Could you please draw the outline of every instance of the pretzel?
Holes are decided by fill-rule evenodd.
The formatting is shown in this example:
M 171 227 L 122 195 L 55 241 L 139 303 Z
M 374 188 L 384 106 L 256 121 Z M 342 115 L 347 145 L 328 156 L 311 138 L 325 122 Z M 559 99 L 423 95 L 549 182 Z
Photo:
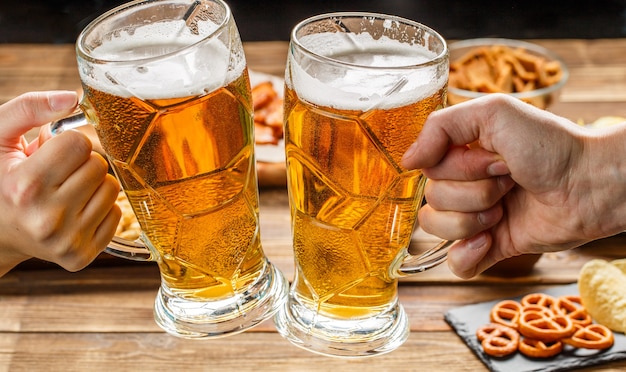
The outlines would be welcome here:
M 534 312 L 543 313 L 549 316 L 554 316 L 554 312 L 550 309 L 552 308 L 547 308 L 543 306 L 535 304 L 530 304 L 528 305 L 522 305 L 521 308 L 521 313 L 530 312 Z
M 576 325 L 586 326 L 592 323 L 592 319 L 591 317 L 583 306 L 580 297 L 571 295 L 573 296 L 562 296 L 558 298 L 554 302 L 551 307 L 553 312 L 556 314 L 562 314 L 568 316 L 573 322 Z
M 503 357 L 512 354 L 518 349 L 519 339 L 520 337 L 517 331 L 509 327 L 499 324 L 491 323 L 480 327 L 477 331 L 477 337 L 480 342 L 486 354 L 495 357 Z
M 600 324 L 591 324 L 584 326 L 579 326 L 574 334 L 569 338 L 562 339 L 566 343 L 576 348 L 595 349 L 606 349 L 612 346 L 614 342 L 613 332 L 606 327 Z
M 528 312 L 523 312 L 520 318 L 519 331 L 522 335 L 529 338 L 546 342 L 552 342 L 572 335 L 576 330 L 572 321 L 570 318 L 564 315 L 551 315 L 543 312 L 527 311 Z
M 485 325 L 477 330 L 476 335 L 486 354 L 495 357 L 503 357 L 511 354 L 511 344 L 517 344 L 517 349 L 526 356 L 533 358 L 548 358 L 560 353 L 566 344 L 572 347 L 599 350 L 611 347 L 615 341 L 611 330 L 605 326 L 593 323 L 586 311 L 579 296 L 562 296 L 557 298 L 541 293 L 533 293 L 523 297 L 520 302 L 512 300 L 504 300 L 497 303 L 491 308 L 490 315 L 491 323 Z
M 529 357 L 536 358 L 548 358 L 554 356 L 558 354 L 562 351 L 563 347 L 563 343 L 560 341 L 546 342 L 538 340 L 526 338 L 525 337 L 520 340 L 518 348 L 521 353 Z
M 538 305 L 549 309 L 555 301 L 554 297 L 546 294 L 540 293 L 532 293 L 527 295 L 522 298 L 521 303 L 523 306 L 534 305 Z
M 490 313 L 490 318 L 491 322 L 504 325 L 512 328 L 517 330 L 519 325 L 519 320 L 520 314 L 522 310 L 522 306 L 518 302 L 511 300 L 504 300 L 495 305 L 492 309 Z

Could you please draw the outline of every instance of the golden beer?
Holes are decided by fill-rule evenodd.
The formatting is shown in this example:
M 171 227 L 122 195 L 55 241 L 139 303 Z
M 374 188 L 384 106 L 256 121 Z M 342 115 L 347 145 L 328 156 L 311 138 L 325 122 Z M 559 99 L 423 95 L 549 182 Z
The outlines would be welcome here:
M 117 256 L 135 260 L 157 262 L 162 280 L 154 305 L 155 322 L 165 331 L 176 336 L 194 339 L 222 337 L 244 331 L 270 318 L 286 299 L 288 284 L 283 275 L 264 255 L 260 239 L 258 194 L 254 152 L 253 113 L 249 79 L 243 47 L 229 7 L 221 0 L 133 0 L 100 16 L 82 31 L 77 42 L 77 59 L 84 95 L 80 105 L 88 122 L 94 125 L 103 148 L 141 226 L 142 239 L 131 243 L 116 236 L 104 251 Z
M 420 255 L 410 255 L 408 249 L 416 224 L 426 180 L 420 170 L 407 170 L 400 165 L 403 155 L 418 136 L 429 114 L 445 105 L 448 70 L 447 48 L 443 39 L 434 31 L 418 23 L 397 17 L 372 13 L 348 12 L 314 16 L 298 24 L 292 33 L 285 75 L 285 145 L 295 267 L 295 275 L 286 304 L 277 313 L 274 320 L 279 333 L 297 346 L 322 354 L 346 357 L 373 356 L 394 350 L 407 339 L 409 332 L 408 319 L 398 299 L 398 278 L 436 266 L 445 259 L 448 245 L 444 242 Z
M 286 89 L 286 150 L 291 194 L 296 270 L 295 291 L 299 299 L 326 316 L 355 317 L 366 317 L 384 310 L 397 296 L 397 279 L 389 276 L 389 268 L 400 252 L 409 245 L 418 209 L 422 199 L 424 179 L 420 170 L 405 170 L 399 165 L 403 154 L 419 133 L 428 114 L 444 105 L 445 93 L 443 88 L 431 96 L 402 107 L 364 112 L 321 107 L 302 101 L 292 89 Z
M 253 137 L 247 72 L 227 86 L 205 95 L 143 101 L 135 97 L 119 97 L 85 86 L 85 94 L 99 117 L 95 126 L 105 150 L 113 160 L 112 164 L 144 231 L 152 246 L 161 258 L 158 262 L 164 279 L 171 290 L 181 296 L 218 298 L 232 295 L 252 281 L 263 267 L 264 261 L 258 228 L 258 206 L 253 158 Z

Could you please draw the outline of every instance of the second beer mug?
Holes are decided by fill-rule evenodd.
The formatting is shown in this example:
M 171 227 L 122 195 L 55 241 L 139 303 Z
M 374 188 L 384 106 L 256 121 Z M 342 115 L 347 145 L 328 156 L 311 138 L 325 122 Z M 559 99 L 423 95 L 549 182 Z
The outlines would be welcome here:
M 274 318 L 279 332 L 294 344 L 317 353 L 347 357 L 376 355 L 394 350 L 406 340 L 409 332 L 407 317 L 398 301 L 398 277 L 428 269 L 444 261 L 450 242 L 444 241 L 424 254 L 414 257 L 408 251 L 426 181 L 420 170 L 406 170 L 399 164 L 403 154 L 419 134 L 427 115 L 445 105 L 448 70 L 448 51 L 444 39 L 433 30 L 418 23 L 392 16 L 364 13 L 337 13 L 314 17 L 298 24 L 292 33 L 285 78 L 285 139 L 296 273 L 288 301 Z
M 143 231 L 143 239 L 149 250 L 118 245 L 107 248 L 110 253 L 129 257 L 141 253 L 158 263 L 162 282 L 155 304 L 155 321 L 168 333 L 187 338 L 218 337 L 243 331 L 272 316 L 286 296 L 287 283 L 280 272 L 268 261 L 261 246 L 258 218 L 258 195 L 255 166 L 252 109 L 247 66 L 238 32 L 228 6 L 220 0 L 147 0 L 130 2 L 99 17 L 80 34 L 77 43 L 78 66 L 84 92 L 81 108 L 90 123 L 94 125 L 106 154 L 131 204 Z

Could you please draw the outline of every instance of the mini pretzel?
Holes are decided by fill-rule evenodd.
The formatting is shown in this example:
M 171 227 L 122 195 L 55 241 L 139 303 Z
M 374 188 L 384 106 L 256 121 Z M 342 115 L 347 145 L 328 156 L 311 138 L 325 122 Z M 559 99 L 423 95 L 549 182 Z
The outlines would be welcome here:
M 492 309 L 490 314 L 490 318 L 493 323 L 501 324 L 510 327 L 514 329 L 518 329 L 520 313 L 521 313 L 522 307 L 518 302 L 511 300 L 504 300 L 495 305 Z
M 534 305 L 538 305 L 546 308 L 550 308 L 555 301 L 554 297 L 541 293 L 533 293 L 527 295 L 522 298 L 521 303 L 523 306 Z
M 521 313 L 530 312 L 534 312 L 543 313 L 547 315 L 548 316 L 553 316 L 555 313 L 549 308 L 547 308 L 543 306 L 535 304 L 531 304 L 529 305 L 523 305 L 521 309 Z
M 557 298 L 552 305 L 552 309 L 555 314 L 562 314 L 568 316 L 573 322 L 576 325 L 586 326 L 592 323 L 592 319 L 591 317 L 583 306 L 580 297 L 571 295 L 573 296 L 564 296 Z
M 523 338 L 519 343 L 519 351 L 523 354 L 529 357 L 536 358 L 548 358 L 554 356 L 558 354 L 562 351 L 563 347 L 563 343 L 560 341 L 550 342 L 546 342 L 527 338 Z
M 527 312 L 523 312 L 520 318 L 519 332 L 524 336 L 529 338 L 546 342 L 552 342 L 572 335 L 576 330 L 571 319 L 564 315 L 550 315 L 546 313 L 533 311 L 529 311 Z
M 578 327 L 577 331 L 569 338 L 563 339 L 563 342 L 578 348 L 593 349 L 605 349 L 610 347 L 613 345 L 614 341 L 613 333 L 606 327 L 600 324 L 590 324 L 584 327 L 582 326 Z
M 509 327 L 499 324 L 491 323 L 480 327 L 477 331 L 477 337 L 481 344 L 486 354 L 495 357 L 503 357 L 512 354 L 518 349 L 519 339 L 519 333 L 515 330 Z

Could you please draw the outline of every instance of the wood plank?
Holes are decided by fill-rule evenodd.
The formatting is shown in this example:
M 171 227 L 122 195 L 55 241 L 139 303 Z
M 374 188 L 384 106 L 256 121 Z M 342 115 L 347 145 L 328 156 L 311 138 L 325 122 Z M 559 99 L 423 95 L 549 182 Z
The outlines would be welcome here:
M 177 370 L 205 371 L 257 371 L 262 370 L 285 371 L 321 371 L 357 369 L 363 371 L 407 370 L 419 366 L 419 370 L 437 370 L 445 352 L 458 357 L 450 359 L 446 356 L 446 364 L 455 371 L 478 371 L 487 370 L 457 336 L 444 332 L 440 333 L 416 333 L 411 335 L 408 341 L 393 353 L 374 358 L 355 360 L 324 358 L 295 347 L 275 333 L 246 333 L 223 339 L 207 342 L 180 339 L 160 333 L 130 334 L 98 334 L 94 335 L 69 333 L 54 334 L 42 333 L 0 334 L 0 364 L 12 371 L 37 370 L 44 364 L 48 370 L 97 371 L 170 371 L 174 362 Z M 2 360 L 10 355 L 11 360 Z
M 236 371 L 240 372 L 265 370 L 272 371 L 333 371 L 356 370 L 367 372 L 394 371 L 441 371 L 443 362 L 447 371 L 487 371 L 486 367 L 479 361 L 459 338 L 448 332 L 422 332 L 411 334 L 407 342 L 392 353 L 375 357 L 356 360 L 322 357 L 295 347 L 275 333 L 246 333 L 214 341 L 197 341 L 180 339 L 160 333 L 126 334 L 24 333 L 20 334 L 0 334 L 0 364 L 8 371 L 25 371 L 40 370 L 44 364 L 47 370 L 56 371 L 66 370 L 77 371 L 172 371 L 174 362 L 177 370 L 203 371 Z M 625 361 L 584 369 L 580 371 L 619 371 L 626 367 Z
M 0 332 L 152 332 L 159 331 L 153 320 L 152 309 L 159 283 L 158 271 L 148 266 L 138 266 L 131 269 L 111 267 L 89 268 L 77 273 L 68 273 L 61 269 L 53 270 L 35 270 L 20 272 L 12 272 L 0 279 Z M 443 318 L 444 313 L 453 308 L 475 303 L 511 297 L 544 290 L 558 284 L 545 283 L 552 280 L 498 280 L 461 281 L 441 284 L 427 281 L 406 283 L 401 283 L 399 290 L 400 301 L 405 308 L 414 331 L 450 330 Z M 274 331 L 274 326 L 270 321 L 258 326 L 254 331 Z

